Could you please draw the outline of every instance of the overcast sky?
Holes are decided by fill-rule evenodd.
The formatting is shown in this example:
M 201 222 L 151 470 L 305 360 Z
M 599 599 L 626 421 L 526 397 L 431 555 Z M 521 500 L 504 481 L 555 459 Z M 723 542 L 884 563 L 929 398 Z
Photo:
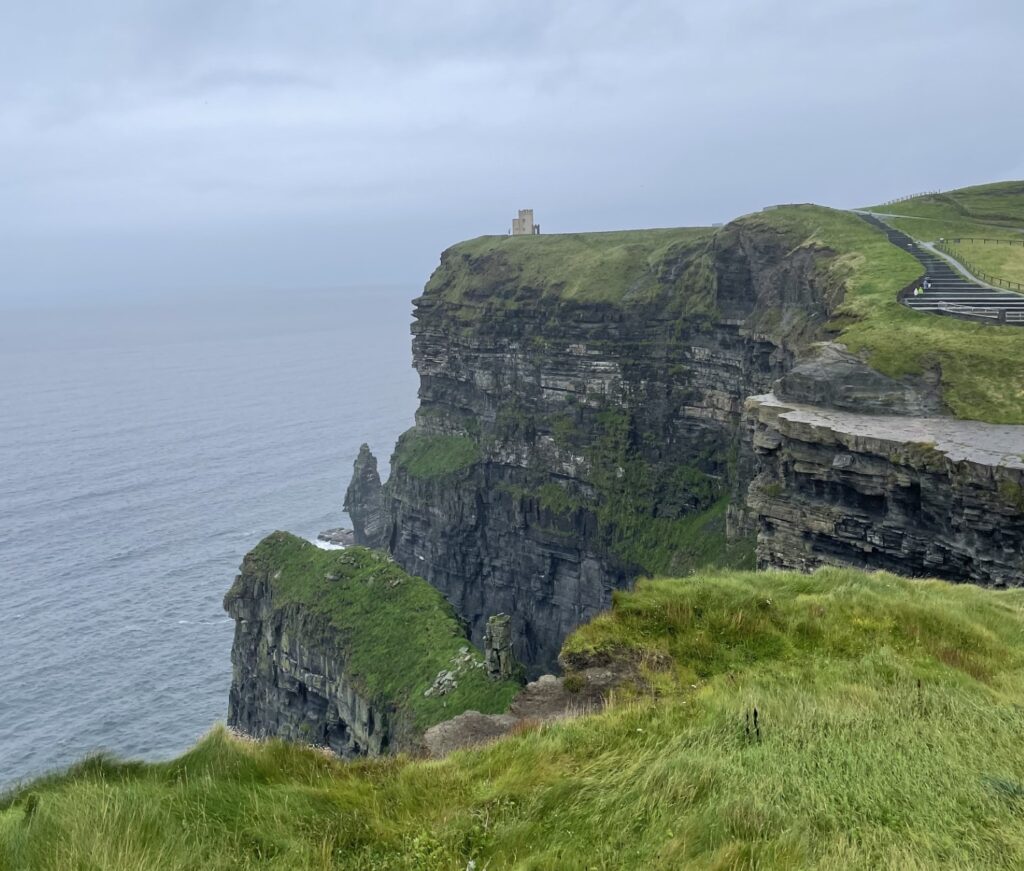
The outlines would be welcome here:
M 652 0 L 362 1 L 332 0 L 11 0 L 0 5 L 0 297 L 17 301 L 327 288 L 366 284 L 423 284 L 443 248 L 461 238 L 507 230 L 516 208 L 533 207 L 546 232 L 712 223 L 777 202 L 808 200 L 847 208 L 907 193 L 1024 176 L 1024 113 L 1019 112 L 1024 6 L 1019 0 Z

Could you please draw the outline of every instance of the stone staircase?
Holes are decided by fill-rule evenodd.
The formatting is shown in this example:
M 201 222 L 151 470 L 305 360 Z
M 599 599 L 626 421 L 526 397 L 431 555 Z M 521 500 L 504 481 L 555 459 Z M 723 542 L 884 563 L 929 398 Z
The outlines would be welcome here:
M 941 256 L 920 244 L 906 234 L 891 227 L 872 214 L 858 213 L 862 219 L 884 232 L 891 243 L 911 253 L 922 265 L 930 286 L 922 296 L 908 296 L 900 300 L 909 307 L 920 311 L 981 321 L 1012 324 L 1024 326 L 1024 295 L 990 287 L 968 279 L 956 270 Z

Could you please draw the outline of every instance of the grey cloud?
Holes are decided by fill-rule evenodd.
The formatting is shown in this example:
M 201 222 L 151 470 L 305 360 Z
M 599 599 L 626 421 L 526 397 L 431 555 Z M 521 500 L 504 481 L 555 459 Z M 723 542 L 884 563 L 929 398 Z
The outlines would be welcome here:
M 286 285 L 423 281 L 442 247 L 465 236 L 502 230 L 516 207 L 533 206 L 550 231 L 715 222 L 775 201 L 812 200 L 847 206 L 915 190 L 1024 175 L 1019 143 L 1024 123 L 1014 111 L 1017 43 L 1024 11 L 1015 0 L 983 0 L 969 8 L 952 0 L 730 0 L 614 2 L 610 0 L 526 0 L 513 4 L 403 0 L 385 4 L 270 0 L 109 0 L 92 4 L 44 0 L 0 9 L 0 238 L 0 297 Z M 945 106 L 971 109 L 964 123 L 939 124 Z

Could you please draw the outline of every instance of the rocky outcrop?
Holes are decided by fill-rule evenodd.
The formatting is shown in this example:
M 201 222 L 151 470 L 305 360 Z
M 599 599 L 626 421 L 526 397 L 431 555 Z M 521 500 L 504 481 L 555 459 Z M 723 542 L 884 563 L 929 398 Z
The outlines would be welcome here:
M 232 684 L 229 694 L 228 725 L 255 737 L 275 737 L 327 747 L 342 756 L 376 755 L 413 743 L 410 725 L 394 717 L 394 706 L 375 703 L 356 683 L 347 666 L 348 657 L 342 640 L 332 631 L 327 618 L 302 607 L 281 607 L 273 582 L 273 573 L 247 557 L 231 590 L 225 598 L 225 608 L 237 624 L 232 649 Z
M 277 737 L 326 747 L 345 758 L 419 749 L 425 729 L 466 709 L 470 703 L 488 713 L 503 712 L 520 685 L 513 681 L 487 678 L 482 654 L 471 647 L 451 609 L 427 583 L 404 572 L 383 555 L 359 548 L 328 552 L 286 533 L 273 533 L 244 558 L 239 575 L 224 600 L 224 607 L 237 623 L 231 656 L 233 669 L 227 724 L 254 737 Z
M 485 667 L 489 677 L 495 680 L 509 679 L 513 676 L 514 666 L 513 649 L 511 633 L 511 619 L 508 615 L 502 614 L 493 616 L 488 620 L 484 638 L 484 653 Z
M 529 683 L 515 698 L 506 713 L 487 715 L 474 711 L 468 711 L 432 727 L 424 734 L 423 745 L 426 753 L 433 757 L 442 757 L 456 750 L 486 743 L 519 730 L 535 728 L 543 723 L 600 712 L 605 706 L 609 692 L 623 679 L 618 672 L 608 668 L 590 668 L 574 673 L 574 688 L 567 688 L 566 679 L 552 675 L 542 675 L 535 681 Z
M 756 520 L 759 567 L 810 569 L 827 563 L 1001 586 L 1024 585 L 1024 427 L 992 425 L 943 417 L 872 415 L 802 405 L 770 395 L 752 397 L 746 406 L 757 473 L 746 495 L 748 508 Z
M 350 529 L 341 527 L 326 530 L 317 534 L 317 541 L 329 545 L 337 547 L 348 547 L 356 544 L 354 531 Z
M 931 416 L 941 414 L 942 406 L 938 373 L 933 372 L 914 379 L 897 380 L 877 372 L 843 346 L 830 342 L 814 344 L 775 384 L 773 392 L 784 399 L 806 405 L 814 405 L 866 414 L 894 414 L 916 416 Z
M 382 485 L 377 466 L 377 460 L 370 451 L 369 446 L 363 443 L 354 463 L 353 474 L 345 495 L 344 508 L 349 514 L 353 524 L 354 542 L 359 545 L 376 548 L 384 546 L 387 523 Z
M 224 601 L 224 608 L 236 622 L 231 650 L 231 685 L 227 705 L 227 725 L 258 738 L 272 737 L 328 747 L 341 756 L 378 755 L 393 747 L 409 746 L 414 742 L 410 725 L 395 715 L 394 705 L 378 704 L 356 685 L 346 661 L 345 646 L 326 616 L 298 606 L 282 606 L 272 578 L 278 569 L 249 555 Z

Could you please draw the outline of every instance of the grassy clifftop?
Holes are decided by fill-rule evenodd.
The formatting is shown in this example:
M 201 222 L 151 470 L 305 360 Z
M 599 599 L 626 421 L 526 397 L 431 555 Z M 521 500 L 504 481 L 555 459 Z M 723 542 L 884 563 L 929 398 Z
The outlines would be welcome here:
M 410 711 L 414 725 L 422 729 L 469 709 L 495 714 L 504 710 L 520 686 L 514 681 L 492 682 L 484 674 L 481 655 L 470 645 L 454 612 L 442 595 L 424 580 L 409 575 L 383 554 L 360 547 L 328 552 L 288 533 L 275 533 L 262 541 L 246 558 L 242 573 L 261 572 L 271 578 L 274 608 L 282 609 L 300 605 L 307 613 L 320 614 L 328 620 L 346 652 L 346 667 L 370 698 L 380 698 Z M 443 697 L 423 695 L 441 671 L 451 669 L 464 647 L 469 647 L 472 661 L 460 668 L 457 687 Z M 240 579 L 227 596 L 237 595 Z
M 897 303 L 897 292 L 922 274 L 919 263 L 851 212 L 809 205 L 782 207 L 742 217 L 727 228 L 786 237 L 793 251 L 808 247 L 820 251 L 821 286 L 843 287 L 843 301 L 832 324 L 831 334 L 867 358 L 876 369 L 895 377 L 936 373 L 941 379 L 944 400 L 955 416 L 997 423 L 1024 424 L 1024 329 L 968 322 L 911 311 Z M 713 249 L 724 244 L 724 232 L 710 227 L 518 237 L 481 237 L 449 248 L 427 286 L 426 296 L 456 304 L 455 316 L 466 318 L 535 304 L 539 298 L 554 298 L 581 302 L 621 304 L 657 300 L 683 318 L 694 312 L 714 317 L 716 280 Z M 1024 182 L 1011 182 L 950 192 L 877 209 L 916 217 L 893 220 L 896 225 L 922 239 L 973 235 L 1024 238 Z M 1024 267 L 1024 248 L 975 248 L 965 253 L 979 265 L 1012 278 Z
M 528 236 L 486 236 L 460 243 L 449 249 L 428 284 L 425 293 L 453 302 L 488 302 L 503 296 L 507 302 L 550 296 L 583 302 L 616 302 L 650 299 L 660 291 L 665 263 L 682 257 L 698 259 L 715 231 L 710 228 L 678 228 Z
M 571 664 L 607 662 L 633 675 L 606 713 L 522 732 L 491 746 L 433 762 L 393 759 L 346 765 L 299 747 L 239 741 L 218 730 L 175 762 L 147 765 L 96 759 L 15 792 L 0 803 L 0 868 L 281 868 L 422 869 L 563 869 L 794 868 L 896 869 L 945 867 L 1008 868 L 1024 866 L 1024 757 L 1019 750 L 1024 708 L 1024 591 L 1002 592 L 829 568 L 810 576 L 786 573 L 730 574 L 641 583 L 634 593 L 617 593 L 614 608 L 569 639 L 564 653 Z
M 995 237 L 1005 236 L 1019 238 L 1024 230 L 1024 181 L 1007 181 L 916 197 L 897 203 L 872 206 L 870 210 L 904 217 L 895 221 L 904 231 L 927 240 L 943 237 L 977 234 L 981 231 Z

